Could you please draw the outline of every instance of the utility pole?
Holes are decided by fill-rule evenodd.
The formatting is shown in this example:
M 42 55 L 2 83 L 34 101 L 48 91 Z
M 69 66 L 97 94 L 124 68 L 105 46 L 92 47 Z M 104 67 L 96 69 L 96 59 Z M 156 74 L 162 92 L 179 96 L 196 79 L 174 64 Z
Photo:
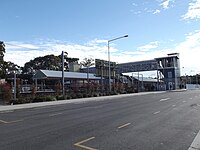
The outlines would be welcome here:
M 14 71 L 14 100 L 16 100 L 16 71 Z

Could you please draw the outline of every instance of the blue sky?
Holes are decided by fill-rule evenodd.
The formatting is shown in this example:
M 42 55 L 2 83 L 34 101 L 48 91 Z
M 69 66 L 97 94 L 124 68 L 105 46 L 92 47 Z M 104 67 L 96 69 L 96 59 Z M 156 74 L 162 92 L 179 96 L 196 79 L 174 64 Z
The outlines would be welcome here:
M 107 60 L 107 40 L 127 34 L 130 37 L 111 42 L 111 60 L 119 63 L 152 59 L 158 57 L 165 56 L 169 53 L 178 52 L 181 60 L 182 74 L 193 74 L 200 73 L 200 67 L 197 62 L 200 55 L 200 0 L 1 0 L 1 4 L 0 15 L 1 19 L 0 24 L 0 40 L 4 41 L 6 45 L 6 49 L 5 60 L 14 62 L 21 66 L 25 63 L 36 57 L 51 54 L 59 55 L 62 50 L 67 51 L 70 57 L 77 57 L 81 60 L 86 57 L 98 58 Z

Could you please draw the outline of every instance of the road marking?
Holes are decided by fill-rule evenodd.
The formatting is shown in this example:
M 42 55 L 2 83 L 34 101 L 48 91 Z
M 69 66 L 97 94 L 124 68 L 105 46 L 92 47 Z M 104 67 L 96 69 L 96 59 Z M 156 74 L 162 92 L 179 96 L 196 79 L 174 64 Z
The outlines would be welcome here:
M 9 111 L 4 111 L 0 112 L 1 114 L 14 112 L 14 110 L 7 110 Z
M 166 101 L 170 99 L 171 98 L 163 98 L 165 99 L 161 99 L 160 102 Z
M 192 99 L 194 98 L 189 98 Z
M 1 123 L 7 124 L 19 122 L 23 121 L 25 120 L 21 119 L 19 120 L 9 121 L 9 122 L 4 120 L 0 120 Z
M 118 129 L 120 129 L 128 126 L 132 123 L 126 123 L 126 124 L 119 126 Z
M 13 123 L 25 121 L 22 119 L 18 120 L 16 120 L 8 122 L 9 123 Z
M 175 107 L 177 105 L 172 105 L 172 107 Z
M 158 111 L 156 112 L 152 113 L 155 115 L 160 113 L 160 111 Z
M 76 146 L 80 148 L 82 148 L 88 150 L 97 150 L 97 149 L 86 146 L 80 144 L 82 144 L 94 139 L 96 137 L 91 137 L 87 139 L 86 139 L 74 144 L 74 146 Z
M 64 113 L 55 113 L 53 114 L 48 115 L 51 116 L 49 117 L 60 115 Z
M 182 101 L 184 103 L 187 101 L 184 101 L 186 100 Z
M 2 120 L 0 120 L 1 123 L 5 123 L 5 124 L 9 122 Z

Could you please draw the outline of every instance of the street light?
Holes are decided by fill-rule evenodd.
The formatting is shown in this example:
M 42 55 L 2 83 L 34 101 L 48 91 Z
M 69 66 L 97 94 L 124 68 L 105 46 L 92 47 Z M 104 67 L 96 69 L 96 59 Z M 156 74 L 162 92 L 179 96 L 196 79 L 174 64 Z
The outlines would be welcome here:
M 109 67 L 108 65 L 109 69 L 108 73 L 109 79 L 109 92 L 111 92 L 111 80 L 110 82 L 111 78 L 111 74 L 110 61 L 110 45 L 109 47 L 110 42 L 114 41 L 119 39 L 128 37 L 128 35 L 123 35 L 125 36 L 121 36 L 110 40 L 108 40 L 108 61 L 109 65 L 108 63 Z
M 63 97 L 65 94 L 64 81 L 64 77 L 65 79 L 64 74 L 64 54 L 68 55 L 68 53 L 63 51 L 62 51 L 61 58 L 62 56 L 61 62 L 62 60 L 62 93 Z

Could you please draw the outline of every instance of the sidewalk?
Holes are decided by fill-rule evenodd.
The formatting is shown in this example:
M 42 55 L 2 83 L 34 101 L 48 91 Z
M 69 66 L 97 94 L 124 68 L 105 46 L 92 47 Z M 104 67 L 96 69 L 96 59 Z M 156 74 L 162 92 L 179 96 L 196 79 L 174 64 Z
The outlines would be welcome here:
M 158 92 L 143 92 L 139 93 L 123 94 L 119 95 L 105 96 L 98 97 L 82 98 L 78 99 L 64 100 L 55 101 L 47 102 L 34 103 L 30 103 L 14 105 L 0 105 L 0 112 L 4 111 L 8 111 L 22 109 L 32 108 L 48 106 L 57 105 L 73 103 L 75 104 L 79 103 L 83 103 L 91 101 L 101 101 L 109 99 L 120 98 L 139 95 L 155 94 L 159 93 L 163 93 L 166 91 L 160 91 Z

